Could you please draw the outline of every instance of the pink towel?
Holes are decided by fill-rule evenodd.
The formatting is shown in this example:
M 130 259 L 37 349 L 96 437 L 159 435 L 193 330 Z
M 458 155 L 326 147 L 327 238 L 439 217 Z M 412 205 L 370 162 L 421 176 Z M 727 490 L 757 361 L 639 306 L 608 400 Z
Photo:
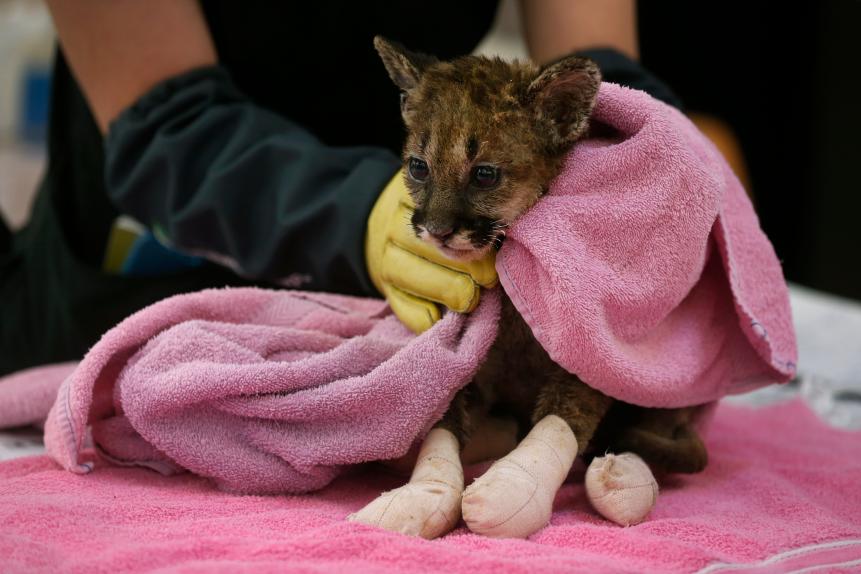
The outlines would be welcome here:
M 671 407 L 699 404 L 774 382 L 785 382 L 794 375 L 797 355 L 787 292 L 780 265 L 739 182 L 717 150 L 681 113 L 644 93 L 604 83 L 592 116 L 592 137 L 575 146 L 564 169 L 544 198 L 512 227 L 496 262 L 502 285 L 551 357 L 591 386 L 615 398 L 644 406 Z
M 558 495 L 550 525 L 527 540 L 496 540 L 472 534 L 463 527 L 437 541 L 425 541 L 343 521 L 345 516 L 403 480 L 374 468 L 353 470 L 314 495 L 264 497 L 228 495 L 193 474 L 165 477 L 144 469 L 106 467 L 84 477 L 60 470 L 45 456 L 0 463 L 0 571 L 8 574 L 50 572 L 311 572 L 469 574 L 584 572 L 692 572 L 711 566 L 708 572 L 787 572 L 820 565 L 816 572 L 849 572 L 861 568 L 861 460 L 861 434 L 826 428 L 802 403 L 794 402 L 757 410 L 721 405 L 715 415 L 710 434 L 711 462 L 703 474 L 668 478 L 649 521 L 623 529 L 598 517 L 587 503 L 581 482 L 566 482 Z
M 487 304 L 470 317 L 450 314 L 422 336 L 415 337 L 396 319 L 383 301 L 291 291 L 269 291 L 249 288 L 205 291 L 166 299 L 131 316 L 104 335 L 63 383 L 47 421 L 45 438 L 48 451 L 64 468 L 80 473 L 90 472 L 94 464 L 81 456 L 89 424 L 98 452 L 116 464 L 144 465 L 167 475 L 184 469 L 212 479 L 224 490 L 251 493 L 305 492 L 327 485 L 345 464 L 400 457 L 442 415 L 455 392 L 471 379 L 495 337 L 499 302 L 491 292 Z
M 302 492 L 327 485 L 344 465 L 399 456 L 442 414 L 455 391 L 470 381 L 495 336 L 500 301 L 492 290 L 469 318 L 450 314 L 430 331 L 414 339 L 379 301 L 306 293 L 239 289 L 177 296 L 137 313 L 107 333 L 62 386 L 45 429 L 50 454 L 68 470 L 87 473 L 93 465 L 80 457 L 89 424 L 99 453 L 115 463 L 144 465 L 165 473 L 187 470 L 214 479 L 223 489 L 253 493 Z M 645 406 L 678 406 L 705 403 L 727 394 L 790 378 L 794 371 L 795 347 L 786 289 L 778 262 L 741 187 L 719 154 L 681 114 L 644 94 L 607 84 L 602 87 L 594 114 L 593 137 L 574 147 L 565 169 L 539 204 L 513 226 L 497 260 L 502 284 L 553 359 L 608 395 Z
M 43 424 L 50 409 L 56 399 L 58 389 L 63 380 L 74 371 L 77 363 L 69 362 L 28 369 L 0 378 L 0 428 Z

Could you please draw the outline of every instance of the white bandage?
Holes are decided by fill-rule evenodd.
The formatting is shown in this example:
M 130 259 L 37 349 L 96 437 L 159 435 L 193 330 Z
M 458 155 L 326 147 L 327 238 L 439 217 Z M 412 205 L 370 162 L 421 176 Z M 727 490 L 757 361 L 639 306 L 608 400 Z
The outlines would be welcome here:
M 524 538 L 544 527 L 550 519 L 555 494 L 567 476 L 578 451 L 577 441 L 569 425 L 558 416 L 549 415 L 537 423 L 516 449 L 492 465 L 488 471 L 469 486 L 463 494 L 462 511 L 464 519 L 473 532 L 497 538 Z
M 448 532 L 456 525 L 460 517 L 460 506 L 464 483 L 462 466 L 460 461 L 458 441 L 450 431 L 437 428 L 431 430 L 421 447 L 415 467 L 409 483 L 397 489 L 384 493 L 357 512 L 349 516 L 348 520 L 379 527 L 392 531 L 432 539 Z
M 611 454 L 594 459 L 587 470 L 585 481 L 587 495 L 593 507 L 604 517 L 623 526 L 636 524 L 644 520 L 656 503 L 658 492 L 658 485 L 649 467 L 638 455 L 629 452 L 616 455 Z

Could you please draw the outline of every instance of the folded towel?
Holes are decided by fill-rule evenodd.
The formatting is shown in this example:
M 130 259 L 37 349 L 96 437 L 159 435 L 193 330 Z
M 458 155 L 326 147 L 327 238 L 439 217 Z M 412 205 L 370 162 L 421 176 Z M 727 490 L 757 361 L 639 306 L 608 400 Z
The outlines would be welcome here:
M 303 492 L 323 487 L 347 464 L 400 457 L 442 415 L 455 392 L 471 379 L 495 337 L 499 301 L 489 292 L 488 304 L 469 317 L 451 314 L 418 338 L 401 325 L 383 301 L 333 295 L 245 288 L 206 291 L 169 298 L 136 313 L 105 334 L 61 386 L 46 425 L 46 449 L 64 468 L 84 474 L 94 466 L 80 456 L 89 424 L 99 453 L 114 463 L 144 465 L 167 475 L 184 469 L 211 478 L 224 490 L 249 493 Z
M 538 204 L 512 226 L 497 260 L 500 282 L 551 358 L 591 386 L 615 398 L 644 406 L 673 407 L 699 404 L 775 382 L 785 382 L 794 375 L 797 354 L 787 291 L 778 261 L 737 178 L 717 150 L 681 113 L 644 93 L 604 83 L 592 116 L 592 136 L 574 147 L 561 174 Z
M 594 514 L 579 481 L 568 482 L 559 492 L 550 524 L 528 540 L 495 540 L 470 533 L 463 525 L 442 539 L 429 541 L 343 521 L 345 516 L 403 480 L 372 468 L 349 472 L 315 495 L 265 497 L 232 495 L 213 488 L 207 481 L 190 474 L 167 477 L 142 469 L 105 467 L 84 478 L 58 469 L 46 456 L 0 463 L 0 570 L 7 573 L 70 572 L 312 572 L 488 574 L 492 573 L 631 572 L 768 572 L 809 571 L 848 572 L 861 566 L 861 491 L 859 487 L 861 435 L 827 428 L 799 401 L 756 410 L 720 404 L 710 429 L 711 464 L 702 474 L 668 478 L 649 521 L 622 529 Z

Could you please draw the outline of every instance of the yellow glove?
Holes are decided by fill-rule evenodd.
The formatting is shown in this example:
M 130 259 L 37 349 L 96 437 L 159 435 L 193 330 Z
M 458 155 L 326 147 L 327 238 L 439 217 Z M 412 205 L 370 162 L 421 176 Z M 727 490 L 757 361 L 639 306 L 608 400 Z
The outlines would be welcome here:
M 370 276 L 378 290 L 383 293 L 397 317 L 414 332 L 419 333 L 431 327 L 440 317 L 439 303 L 454 311 L 463 313 L 470 312 L 478 305 L 481 287 L 493 287 L 497 282 L 494 251 L 483 259 L 467 262 L 448 259 L 438 249 L 416 237 L 410 224 L 414 205 L 405 186 L 403 173 L 399 172 L 388 184 L 377 201 L 369 217 L 365 246 L 366 261 Z

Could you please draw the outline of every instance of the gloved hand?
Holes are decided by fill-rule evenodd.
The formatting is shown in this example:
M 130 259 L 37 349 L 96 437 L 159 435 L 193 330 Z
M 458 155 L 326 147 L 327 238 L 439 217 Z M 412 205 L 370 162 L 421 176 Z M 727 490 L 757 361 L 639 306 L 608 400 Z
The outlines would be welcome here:
M 414 332 L 419 333 L 431 327 L 440 317 L 439 303 L 456 312 L 466 313 L 472 311 L 479 302 L 481 287 L 493 287 L 497 282 L 494 251 L 481 260 L 465 262 L 448 259 L 438 249 L 416 237 L 410 225 L 414 205 L 405 186 L 403 173 L 399 172 L 387 185 L 374 206 L 368 221 L 365 250 L 368 271 L 375 286 L 386 298 L 398 318 Z

